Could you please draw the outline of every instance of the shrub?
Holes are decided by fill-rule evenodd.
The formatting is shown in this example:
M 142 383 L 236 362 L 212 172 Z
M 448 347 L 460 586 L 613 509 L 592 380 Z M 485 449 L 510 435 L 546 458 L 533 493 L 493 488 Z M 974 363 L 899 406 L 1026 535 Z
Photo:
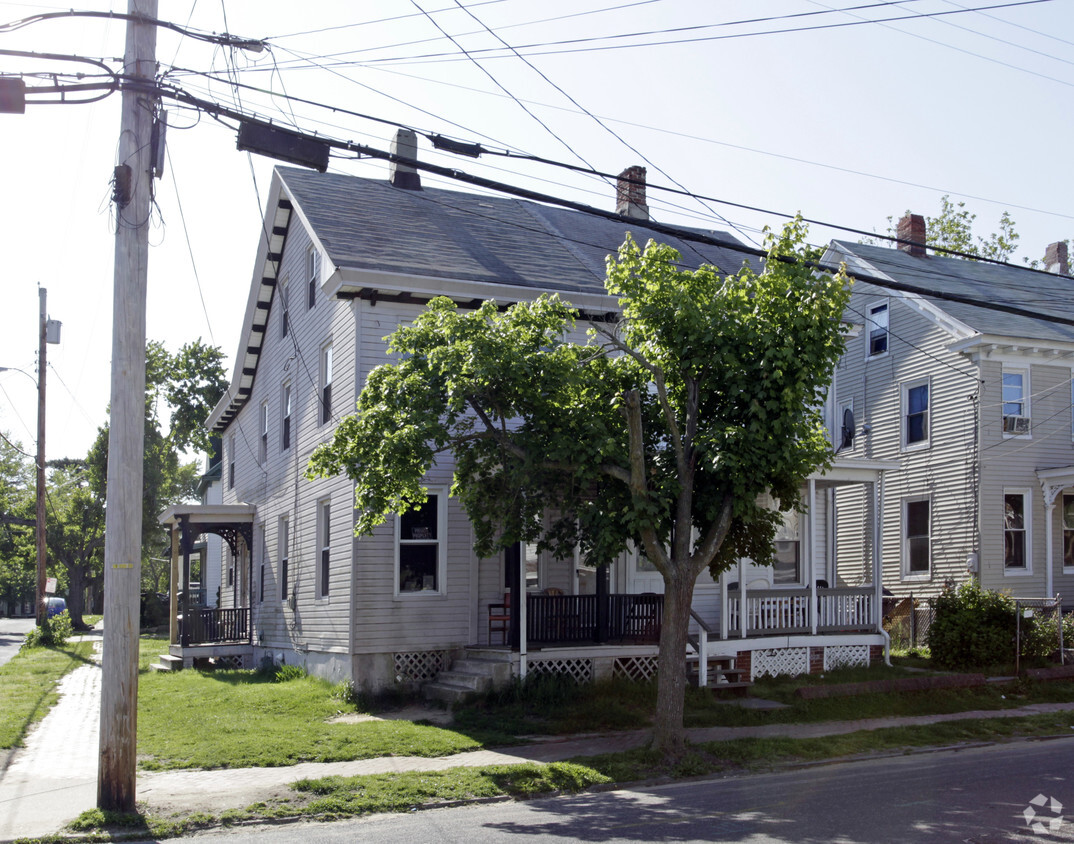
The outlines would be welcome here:
M 43 626 L 33 628 L 27 635 L 21 648 L 27 649 L 38 647 L 50 647 L 63 645 L 73 633 L 73 626 L 68 611 L 65 610 L 59 614 L 46 618 Z
M 1021 631 L 1022 643 L 1022 655 L 1031 659 L 1048 660 L 1055 655 L 1059 647 L 1059 612 L 1044 616 L 1038 612 L 1033 619 L 1023 619 Z M 1074 612 L 1062 618 L 1063 647 L 1068 648 L 1074 647 Z
M 1014 601 L 1009 595 L 982 589 L 976 581 L 971 579 L 955 589 L 945 589 L 933 602 L 935 616 L 928 633 L 928 641 L 933 662 L 944 668 L 961 669 L 977 668 L 1013 661 L 1016 617 Z
M 275 668 L 273 677 L 273 681 L 279 683 L 305 678 L 307 675 L 305 668 L 295 665 L 282 664 Z

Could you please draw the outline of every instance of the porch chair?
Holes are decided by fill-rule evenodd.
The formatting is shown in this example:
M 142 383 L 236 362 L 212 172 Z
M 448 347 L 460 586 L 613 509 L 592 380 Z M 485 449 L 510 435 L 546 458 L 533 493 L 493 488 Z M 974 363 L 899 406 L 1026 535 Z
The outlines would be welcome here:
M 503 603 L 490 603 L 488 607 L 488 644 L 493 645 L 492 638 L 494 632 L 499 632 L 502 637 L 501 644 L 506 645 L 510 630 L 511 608 L 511 592 L 505 592 Z

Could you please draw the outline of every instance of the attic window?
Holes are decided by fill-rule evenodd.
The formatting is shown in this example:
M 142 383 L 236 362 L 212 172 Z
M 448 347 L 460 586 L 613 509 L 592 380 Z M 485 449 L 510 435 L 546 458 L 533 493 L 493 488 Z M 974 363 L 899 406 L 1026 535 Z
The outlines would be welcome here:
M 311 309 L 315 306 L 319 272 L 319 257 L 317 251 L 311 248 L 308 254 L 307 266 L 308 280 L 308 285 L 307 308 Z
M 868 357 L 878 356 L 888 351 L 888 328 L 889 322 L 888 305 L 886 302 L 869 308 L 868 327 Z

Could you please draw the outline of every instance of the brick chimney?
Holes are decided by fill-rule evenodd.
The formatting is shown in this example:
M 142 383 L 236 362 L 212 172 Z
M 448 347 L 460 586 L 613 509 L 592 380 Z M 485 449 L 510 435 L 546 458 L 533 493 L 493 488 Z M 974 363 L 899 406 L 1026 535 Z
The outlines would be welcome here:
M 926 253 L 925 243 L 926 239 L 926 228 L 923 216 L 916 214 L 907 214 L 899 220 L 897 227 L 898 249 L 916 257 L 924 257 Z
M 420 174 L 411 166 L 392 161 L 390 165 L 389 176 L 391 184 L 398 188 L 409 190 L 421 190 Z M 407 129 L 399 129 L 391 143 L 390 152 L 401 157 L 416 160 L 417 156 L 417 139 L 414 131 Z
M 1044 258 L 1045 269 L 1050 272 L 1069 277 L 1068 248 L 1066 241 L 1059 241 L 1048 245 Z
M 627 168 L 618 175 L 616 214 L 634 219 L 649 220 L 648 207 L 646 203 L 646 168 L 636 165 Z

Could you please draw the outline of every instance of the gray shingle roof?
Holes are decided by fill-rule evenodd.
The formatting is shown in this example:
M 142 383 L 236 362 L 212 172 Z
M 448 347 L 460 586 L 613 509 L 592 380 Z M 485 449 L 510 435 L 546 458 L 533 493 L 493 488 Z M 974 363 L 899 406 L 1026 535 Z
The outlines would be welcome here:
M 412 191 L 393 187 L 386 181 L 282 167 L 276 169 L 336 266 L 344 268 L 497 283 L 552 290 L 604 293 L 605 257 L 617 251 L 628 231 L 643 245 L 650 237 L 676 247 L 687 266 L 711 263 L 727 274 L 735 272 L 743 265 L 744 253 L 705 244 L 690 244 L 646 228 L 641 220 L 617 221 L 519 199 L 472 194 L 434 188 Z M 732 246 L 742 245 L 727 233 L 705 231 Z
M 1074 317 L 1074 278 L 1019 268 L 933 255 L 916 257 L 897 249 L 835 241 L 836 246 L 865 260 L 882 273 L 895 280 L 929 289 L 971 297 L 985 301 L 1007 304 L 1067 318 Z M 1074 326 L 933 298 L 929 300 L 946 313 L 986 335 L 1046 341 L 1074 341 Z M 861 282 L 854 289 L 859 292 L 878 293 L 888 292 Z

